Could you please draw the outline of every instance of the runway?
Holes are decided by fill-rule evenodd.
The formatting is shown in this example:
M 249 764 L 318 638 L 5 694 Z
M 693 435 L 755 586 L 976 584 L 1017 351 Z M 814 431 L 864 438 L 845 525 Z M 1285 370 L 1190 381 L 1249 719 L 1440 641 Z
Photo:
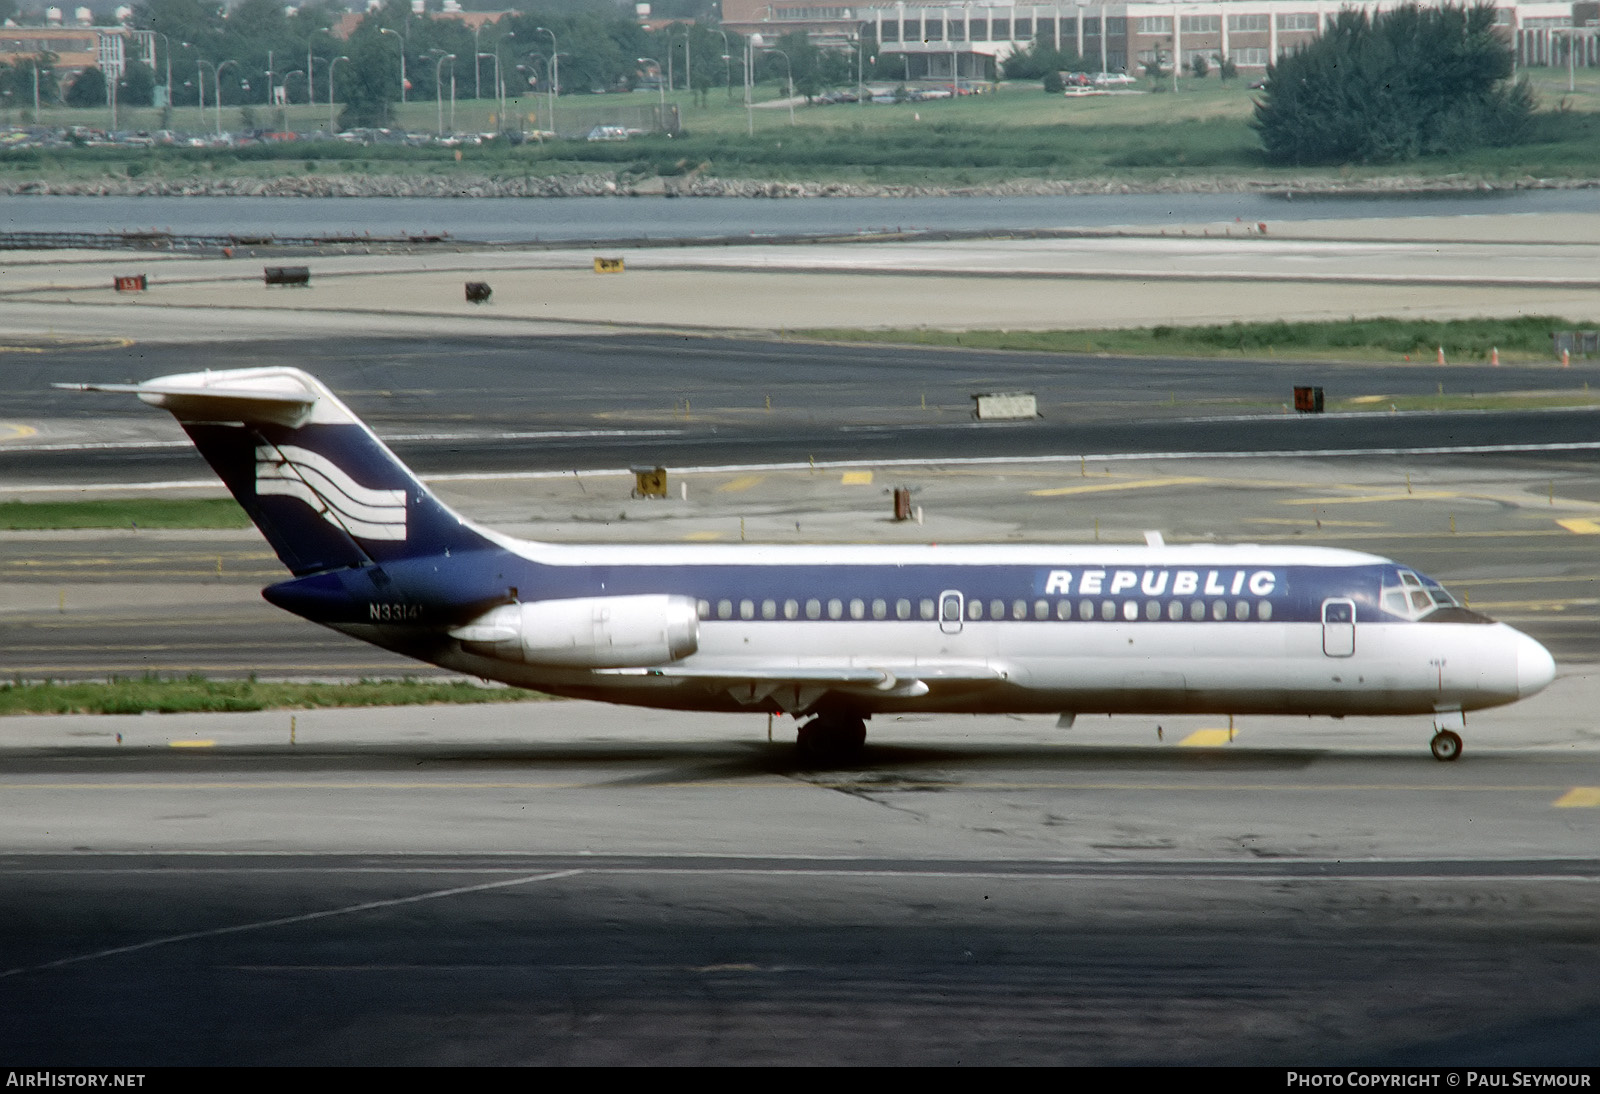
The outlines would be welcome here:
M 923 719 L 884 727 L 859 767 L 813 772 L 761 738 L 759 718 L 682 719 L 568 704 L 488 711 L 464 743 L 450 743 L 460 720 L 407 711 L 386 726 L 360 724 L 351 712 L 304 712 L 302 744 L 264 743 L 277 716 L 253 715 L 205 749 L 92 744 L 11 753 L 0 786 L 14 820 L 0 868 L 0 996 L 9 1015 L 0 1046 L 10 1060 L 47 1064 L 863 1063 L 868 1064 L 1591 1064 L 1600 1015 L 1593 808 L 1563 808 L 1576 783 L 1600 784 L 1600 752 L 1534 745 L 1535 721 L 1458 766 L 1433 763 L 1419 745 L 1370 728 L 1342 741 L 1307 724 L 1245 725 L 1236 748 L 1186 748 L 1120 724 L 1062 735 L 1039 720 Z M 111 720 L 149 741 L 145 718 Z

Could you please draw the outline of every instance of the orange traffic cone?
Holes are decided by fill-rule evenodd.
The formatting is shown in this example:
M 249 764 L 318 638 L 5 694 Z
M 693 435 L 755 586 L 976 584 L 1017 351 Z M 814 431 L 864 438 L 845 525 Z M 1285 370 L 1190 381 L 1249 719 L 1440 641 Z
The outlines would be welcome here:
M 1436 363 L 1441 366 L 1446 364 L 1445 354 L 1442 346 L 1439 346 L 1437 352 L 1437 359 Z
M 1499 355 L 1497 347 L 1493 347 L 1491 351 L 1490 363 L 1492 367 L 1500 367 L 1500 362 Z
M 1561 353 L 1562 368 L 1570 368 L 1570 350 L 1563 348 Z

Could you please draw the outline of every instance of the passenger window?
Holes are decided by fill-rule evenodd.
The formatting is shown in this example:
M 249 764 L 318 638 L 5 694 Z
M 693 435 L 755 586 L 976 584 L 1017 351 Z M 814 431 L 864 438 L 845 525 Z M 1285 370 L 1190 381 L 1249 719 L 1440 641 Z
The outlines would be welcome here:
M 984 614 L 983 605 L 981 601 L 975 599 L 967 601 L 967 610 L 968 618 L 972 620 L 981 620 Z
M 712 607 L 709 601 L 702 599 L 697 601 L 697 614 L 699 619 L 704 620 L 710 619 L 712 614 Z
M 1065 621 L 1071 618 L 1071 602 L 1067 600 L 1060 600 L 1056 606 L 1056 615 L 1059 620 Z
M 1238 601 L 1235 606 L 1235 619 L 1242 621 L 1248 620 L 1250 616 L 1250 607 L 1248 602 L 1244 601 Z
M 1012 617 L 1016 620 L 1021 620 L 1026 618 L 1027 612 L 1027 605 L 1025 601 L 1021 600 L 1015 600 L 1012 606 Z
M 1005 603 L 1001 600 L 995 599 L 990 602 L 990 617 L 997 620 L 1003 619 L 1005 614 Z
M 1259 620 L 1266 621 L 1271 619 L 1272 613 L 1272 606 L 1270 601 L 1259 601 L 1257 608 L 1257 616 Z
M 813 598 L 807 601 L 805 607 L 806 617 L 811 620 L 816 620 L 821 618 L 822 608 L 820 600 Z
M 1147 602 L 1145 606 L 1145 613 L 1147 620 L 1154 621 L 1159 619 L 1161 614 L 1162 608 L 1160 602 L 1152 600 Z
M 1190 610 L 1190 618 L 1194 621 L 1201 621 L 1205 618 L 1206 610 L 1204 602 L 1198 600 L 1191 603 Z
M 1130 600 L 1123 603 L 1122 615 L 1125 620 L 1130 621 L 1134 621 L 1138 615 L 1138 604 L 1134 601 Z
M 1212 608 L 1212 618 L 1217 621 L 1224 621 L 1227 617 L 1227 606 L 1225 602 L 1219 600 L 1213 603 Z
M 762 601 L 762 615 L 763 619 L 771 620 L 776 618 L 777 614 L 777 606 L 775 601 L 770 599 Z
M 872 614 L 874 619 L 881 620 L 887 618 L 887 602 L 883 599 L 874 599 L 872 603 Z
M 1034 605 L 1034 615 L 1036 619 L 1041 620 L 1047 619 L 1049 615 L 1049 603 L 1044 600 L 1037 600 Z
M 831 599 L 828 603 L 828 614 L 830 619 L 839 620 L 843 615 L 843 604 L 841 600 L 837 599 Z
M 1079 602 L 1079 606 L 1078 613 L 1080 620 L 1087 621 L 1092 619 L 1094 612 L 1094 606 L 1092 601 L 1086 599 Z
M 742 619 L 749 620 L 755 618 L 755 606 L 752 600 L 746 599 L 740 601 L 740 614 Z
M 907 620 L 911 618 L 911 602 L 907 599 L 897 599 L 895 609 L 897 618 L 901 620 Z
M 961 618 L 961 598 L 956 594 L 948 594 L 942 599 L 940 614 L 942 621 L 953 622 L 959 622 Z
M 733 615 L 733 605 L 731 600 L 723 599 L 718 602 L 717 609 L 718 618 L 724 620 L 731 619 Z
M 1116 617 L 1116 603 L 1108 600 L 1101 603 L 1101 618 L 1106 621 L 1113 621 Z
M 919 613 L 922 620 L 933 620 L 936 616 L 936 609 L 935 602 L 931 599 L 921 599 L 919 605 Z
M 857 620 L 863 619 L 865 615 L 865 605 L 862 599 L 857 598 L 850 601 L 850 618 Z
M 783 608 L 784 617 L 791 620 L 797 618 L 799 614 L 799 606 L 796 600 L 790 599 L 785 601 Z
M 1180 621 L 1183 617 L 1183 607 L 1182 602 L 1175 600 L 1168 603 L 1167 614 L 1169 620 L 1174 621 Z

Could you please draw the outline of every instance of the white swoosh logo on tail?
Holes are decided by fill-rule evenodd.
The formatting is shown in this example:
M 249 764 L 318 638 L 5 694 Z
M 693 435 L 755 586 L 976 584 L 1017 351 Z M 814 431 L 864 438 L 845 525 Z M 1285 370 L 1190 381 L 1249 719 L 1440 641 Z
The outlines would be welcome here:
M 300 499 L 331 523 L 358 539 L 402 541 L 406 539 L 406 491 L 402 489 L 374 489 L 360 485 L 329 459 L 316 452 L 294 445 L 270 446 L 257 446 L 255 488 L 258 496 L 286 496 Z

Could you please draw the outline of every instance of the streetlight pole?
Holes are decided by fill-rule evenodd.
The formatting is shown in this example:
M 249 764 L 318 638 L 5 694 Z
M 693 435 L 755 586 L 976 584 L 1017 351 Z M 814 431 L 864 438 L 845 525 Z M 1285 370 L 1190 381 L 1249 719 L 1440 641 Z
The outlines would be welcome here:
M 478 53 L 475 59 L 475 70 L 481 60 L 487 57 L 492 57 L 495 63 L 495 75 L 494 82 L 497 93 L 496 97 L 499 104 L 499 124 L 503 130 L 504 122 L 503 85 L 501 81 L 501 73 L 499 56 L 497 51 L 493 53 Z
M 310 76 L 302 70 L 294 70 L 284 74 L 280 87 L 283 93 L 283 102 L 280 109 L 280 131 L 288 131 L 287 114 L 287 107 L 289 98 L 287 89 L 290 81 L 294 75 L 301 75 L 306 76 L 308 83 L 308 103 L 310 99 Z M 220 87 L 218 92 L 220 101 Z
M 335 84 L 334 78 L 337 64 L 342 61 L 350 61 L 349 56 L 337 56 L 330 62 L 328 75 L 329 87 L 329 112 L 328 131 L 330 135 L 335 131 L 335 96 L 334 92 Z
M 408 44 L 406 36 L 400 32 L 389 28 L 379 28 L 380 34 L 388 34 L 394 36 L 401 41 L 400 60 L 400 87 L 402 104 L 407 103 L 407 89 L 406 56 Z
M 238 65 L 237 60 L 226 60 L 216 65 L 214 72 L 216 99 L 216 131 L 219 136 L 222 132 L 221 125 L 221 85 L 220 80 L 221 72 L 229 65 Z
M 203 128 L 204 110 L 204 71 L 206 66 L 210 66 L 213 71 L 215 84 L 216 65 L 198 57 L 196 61 L 197 69 L 197 80 L 199 115 L 199 123 Z M 220 89 L 218 85 L 218 97 L 220 101 Z
M 747 136 L 753 136 L 753 73 L 754 51 L 764 45 L 764 39 L 757 33 L 751 35 L 745 42 L 744 73 L 744 93 L 747 116 Z
M 725 81 L 727 89 L 727 99 L 732 102 L 731 85 L 731 51 L 728 37 L 726 32 L 719 29 L 715 32 L 720 34 L 724 43 L 724 49 L 722 56 L 725 66 Z
M 172 106 L 171 43 L 167 35 L 158 31 L 151 31 L 166 42 L 166 63 L 165 67 L 166 79 L 166 105 L 169 110 Z M 35 116 L 37 120 L 37 103 L 36 103 Z
M 555 96 L 559 80 L 558 47 L 556 36 L 553 31 L 543 27 L 535 27 L 536 33 L 548 34 L 552 41 L 551 63 L 549 73 L 549 105 L 548 109 L 550 130 L 553 136 L 557 135 L 555 112 Z
M 770 48 L 764 52 L 777 54 L 783 57 L 786 66 L 787 84 L 787 96 L 791 125 L 795 125 L 794 104 L 794 86 L 792 74 L 792 66 L 789 56 L 782 49 Z
M 637 62 L 641 64 L 648 63 L 653 64 L 656 70 L 659 104 L 659 112 L 657 129 L 665 131 L 665 109 L 664 90 L 662 82 L 663 69 L 659 60 L 648 57 L 638 57 Z

